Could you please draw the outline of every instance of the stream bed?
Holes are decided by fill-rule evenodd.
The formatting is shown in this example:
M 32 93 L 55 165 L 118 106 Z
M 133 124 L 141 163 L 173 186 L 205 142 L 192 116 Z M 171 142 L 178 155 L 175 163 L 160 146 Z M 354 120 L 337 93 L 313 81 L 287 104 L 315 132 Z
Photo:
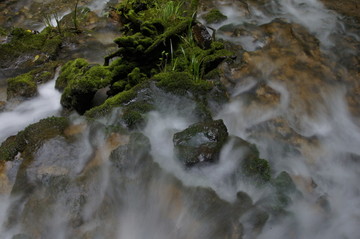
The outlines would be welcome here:
M 103 100 L 99 103 L 92 102 L 83 112 L 75 107 L 69 110 L 59 91 L 67 92 L 54 83 L 59 78 L 60 65 L 50 80 L 38 86 L 38 93 L 29 99 L 19 98 L 9 99 L 5 97 L 7 79 L 36 68 L 40 53 L 30 56 L 32 64 L 3 67 L 0 72 L 0 139 L 3 148 L 17 144 L 15 152 L 5 149 L 0 153 L 13 156 L 11 160 L 0 162 L 0 238 L 9 239 L 65 238 L 172 239 L 304 239 L 357 239 L 360 235 L 360 123 L 360 15 L 352 10 L 360 5 L 350 0 L 340 6 L 329 0 L 273 0 L 265 1 L 199 0 L 197 18 L 217 40 L 222 38 L 226 49 L 234 54 L 216 66 L 217 77 L 206 75 L 212 87 L 208 94 L 215 99 L 224 97 L 228 100 L 221 102 L 206 98 L 207 111 L 200 107 L 196 94 L 189 90 L 185 93 L 164 90 L 160 84 L 152 82 L 137 89 L 136 96 L 120 106 L 99 108 L 100 115 L 89 121 L 94 111 L 89 107 L 101 107 Z M 86 31 L 76 40 L 71 39 L 64 43 L 57 58 L 63 66 L 66 61 L 81 57 L 89 62 L 84 68 L 97 67 L 117 46 L 110 40 L 120 36 L 121 24 L 115 23 L 108 6 L 114 6 L 117 1 L 80 1 L 81 7 L 87 7 L 92 16 L 85 21 Z M 35 30 L 44 27 L 36 12 L 45 10 L 38 1 L 13 1 L 0 2 L 0 8 L 5 14 L 0 19 L 2 26 L 11 25 Z M 145 119 L 138 125 L 124 117 L 140 103 L 150 104 L 140 115 Z M 213 9 L 219 10 L 227 19 L 211 22 L 206 15 Z M 64 19 L 71 10 L 69 1 L 60 1 L 64 5 L 57 11 Z M 101 97 L 108 88 L 101 85 L 95 95 Z M 222 145 L 215 154 L 212 147 L 215 141 Z M 254 177 L 244 165 L 249 165 L 250 171 L 260 174 Z M 248 162 L 249 158 L 257 161 L 256 165 Z M 179 160 L 181 153 L 185 154 L 184 161 Z M 19 10 L 17 14 L 10 13 L 14 9 Z M 196 145 L 203 150 L 198 154 Z

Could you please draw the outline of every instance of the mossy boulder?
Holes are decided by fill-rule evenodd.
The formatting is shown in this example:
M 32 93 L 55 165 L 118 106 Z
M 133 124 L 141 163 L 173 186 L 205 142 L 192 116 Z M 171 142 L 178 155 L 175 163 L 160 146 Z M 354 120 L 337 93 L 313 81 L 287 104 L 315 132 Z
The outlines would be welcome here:
M 225 143 L 228 137 L 227 129 L 222 120 L 215 120 L 217 121 L 212 121 L 197 123 L 190 126 L 186 129 L 182 131 L 177 133 L 173 136 L 173 140 L 175 148 L 175 152 L 179 160 L 186 166 L 191 166 L 199 164 L 199 163 L 214 162 L 218 160 L 219 154 L 222 147 Z
M 19 153 L 21 153 L 23 158 L 27 158 L 31 159 L 36 151 L 46 140 L 50 139 L 59 135 L 63 135 L 65 129 L 69 124 L 68 119 L 61 117 L 49 117 L 38 122 L 30 125 L 23 130 L 19 132 L 16 136 L 11 136 L 2 143 L 0 147 L 0 160 L 11 161 Z
M 223 14 L 217 9 L 213 9 L 211 10 L 203 16 L 203 17 L 206 22 L 206 23 L 211 24 L 220 23 L 226 20 L 227 18 L 228 17 Z
M 57 81 L 56 86 L 59 89 L 64 89 L 61 99 L 61 103 L 64 108 L 71 110 L 75 109 L 78 113 L 83 114 L 87 110 L 91 108 L 92 104 L 92 100 L 97 90 L 109 85 L 111 73 L 108 68 L 100 65 L 90 66 L 85 59 L 76 59 L 65 64 Z

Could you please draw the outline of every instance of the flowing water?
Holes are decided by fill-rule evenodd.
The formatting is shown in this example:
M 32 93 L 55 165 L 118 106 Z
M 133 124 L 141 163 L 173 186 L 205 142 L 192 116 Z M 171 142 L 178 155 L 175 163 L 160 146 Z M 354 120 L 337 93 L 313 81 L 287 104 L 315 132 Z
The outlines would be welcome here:
M 251 3 L 246 14 L 237 9 L 235 1 L 213 1 L 218 8 L 229 17 L 225 22 L 212 26 L 219 30 L 218 36 L 240 45 L 249 52 L 261 50 L 267 43 L 252 36 L 230 36 L 221 32 L 221 26 L 228 24 L 252 24 L 256 26 L 269 23 L 279 17 L 290 23 L 300 24 L 318 39 L 325 62 L 335 61 L 348 74 L 340 75 L 336 80 L 326 79 L 326 73 L 318 80 L 310 78 L 300 84 L 318 90 L 303 95 L 295 81 L 279 79 L 272 74 L 281 69 L 275 62 L 265 61 L 266 67 L 259 67 L 261 79 L 257 75 L 237 80 L 231 92 L 231 101 L 219 110 L 215 118 L 223 119 L 230 135 L 238 136 L 257 145 L 261 157 L 269 160 L 274 176 L 285 170 L 289 173 L 301 196 L 291 196 L 292 202 L 286 209 L 289 215 L 281 218 L 271 215 L 260 232 L 252 222 L 257 206 L 261 208 L 273 192 L 273 187 L 258 187 L 237 175 L 238 160 L 245 152 L 235 146 L 235 142 L 231 140 L 221 150 L 219 163 L 186 171 L 175 159 L 172 140 L 173 134 L 186 128 L 197 120 L 190 114 L 194 109 L 194 101 L 164 93 L 154 88 L 156 110 L 149 113 L 147 125 L 142 132 L 149 140 L 142 136 L 116 134 L 108 135 L 106 129 L 117 124 L 121 109 L 115 109 L 111 114 L 92 124 L 77 115 L 70 116 L 75 126 L 72 141 L 60 136 L 45 142 L 36 152 L 33 162 L 27 166 L 24 179 L 23 173 L 18 173 L 21 157 L 6 164 L 7 185 L 1 185 L 0 189 L 14 187 L 10 196 L 6 193 L 0 194 L 0 238 L 81 238 L 156 239 L 229 238 L 260 239 L 323 239 L 357 239 L 360 235 L 360 164 L 360 129 L 358 120 L 350 110 L 347 99 L 350 84 L 342 77 L 351 74 L 338 58 L 336 48 L 347 37 L 356 40 L 360 36 L 349 34 L 339 14 L 327 9 L 317 0 L 272 0 L 267 3 L 265 9 Z M 60 93 L 54 90 L 54 81 L 41 86 L 38 97 L 21 104 L 10 111 L 0 113 L 0 141 L 22 129 L 29 124 L 51 115 L 57 115 L 60 109 Z M 247 96 L 253 92 L 260 80 L 276 92 L 280 99 L 271 105 L 247 104 Z M 251 198 L 253 207 L 238 218 L 230 219 L 229 205 L 235 205 L 238 192 L 246 192 Z M 238 234 L 234 228 L 232 236 L 224 237 L 222 231 L 237 226 L 235 222 L 243 224 Z M 89 6 L 100 12 L 104 2 L 98 1 Z M 134 146 L 128 145 L 133 136 L 140 142 Z M 93 165 L 100 166 L 100 170 L 93 170 Z

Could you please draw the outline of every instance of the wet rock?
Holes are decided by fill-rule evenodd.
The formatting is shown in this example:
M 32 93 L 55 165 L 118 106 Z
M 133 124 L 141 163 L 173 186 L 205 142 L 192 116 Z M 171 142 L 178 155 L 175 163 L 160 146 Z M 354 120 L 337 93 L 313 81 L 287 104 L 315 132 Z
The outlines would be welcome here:
M 25 234 L 17 234 L 13 236 L 12 239 L 32 239 L 32 237 Z
M 210 121 L 196 124 L 192 125 L 183 131 L 175 134 L 173 138 L 175 149 L 177 156 L 182 163 L 186 166 L 193 166 L 200 163 L 215 162 L 218 158 L 221 149 L 227 139 L 228 135 L 227 129 L 222 120 L 218 120 L 214 121 Z

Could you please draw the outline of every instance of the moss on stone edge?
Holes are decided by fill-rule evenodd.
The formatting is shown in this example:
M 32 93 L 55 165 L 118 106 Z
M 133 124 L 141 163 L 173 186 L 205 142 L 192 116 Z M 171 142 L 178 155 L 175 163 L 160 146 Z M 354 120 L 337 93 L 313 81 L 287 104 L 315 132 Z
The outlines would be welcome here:
M 27 158 L 32 159 L 33 155 L 40 146 L 47 140 L 57 136 L 62 135 L 66 127 L 68 127 L 69 123 L 68 119 L 63 117 L 48 117 L 50 118 L 43 119 L 36 123 L 30 125 L 23 130 L 19 132 L 16 136 L 11 136 L 2 143 L 0 147 L 0 161 L 4 160 L 9 161 L 13 160 L 16 155 L 20 152 L 23 158 Z
M 211 10 L 203 16 L 203 17 L 206 22 L 206 23 L 211 24 L 220 23 L 226 20 L 227 18 L 228 17 L 223 14 L 217 9 L 213 9 Z

